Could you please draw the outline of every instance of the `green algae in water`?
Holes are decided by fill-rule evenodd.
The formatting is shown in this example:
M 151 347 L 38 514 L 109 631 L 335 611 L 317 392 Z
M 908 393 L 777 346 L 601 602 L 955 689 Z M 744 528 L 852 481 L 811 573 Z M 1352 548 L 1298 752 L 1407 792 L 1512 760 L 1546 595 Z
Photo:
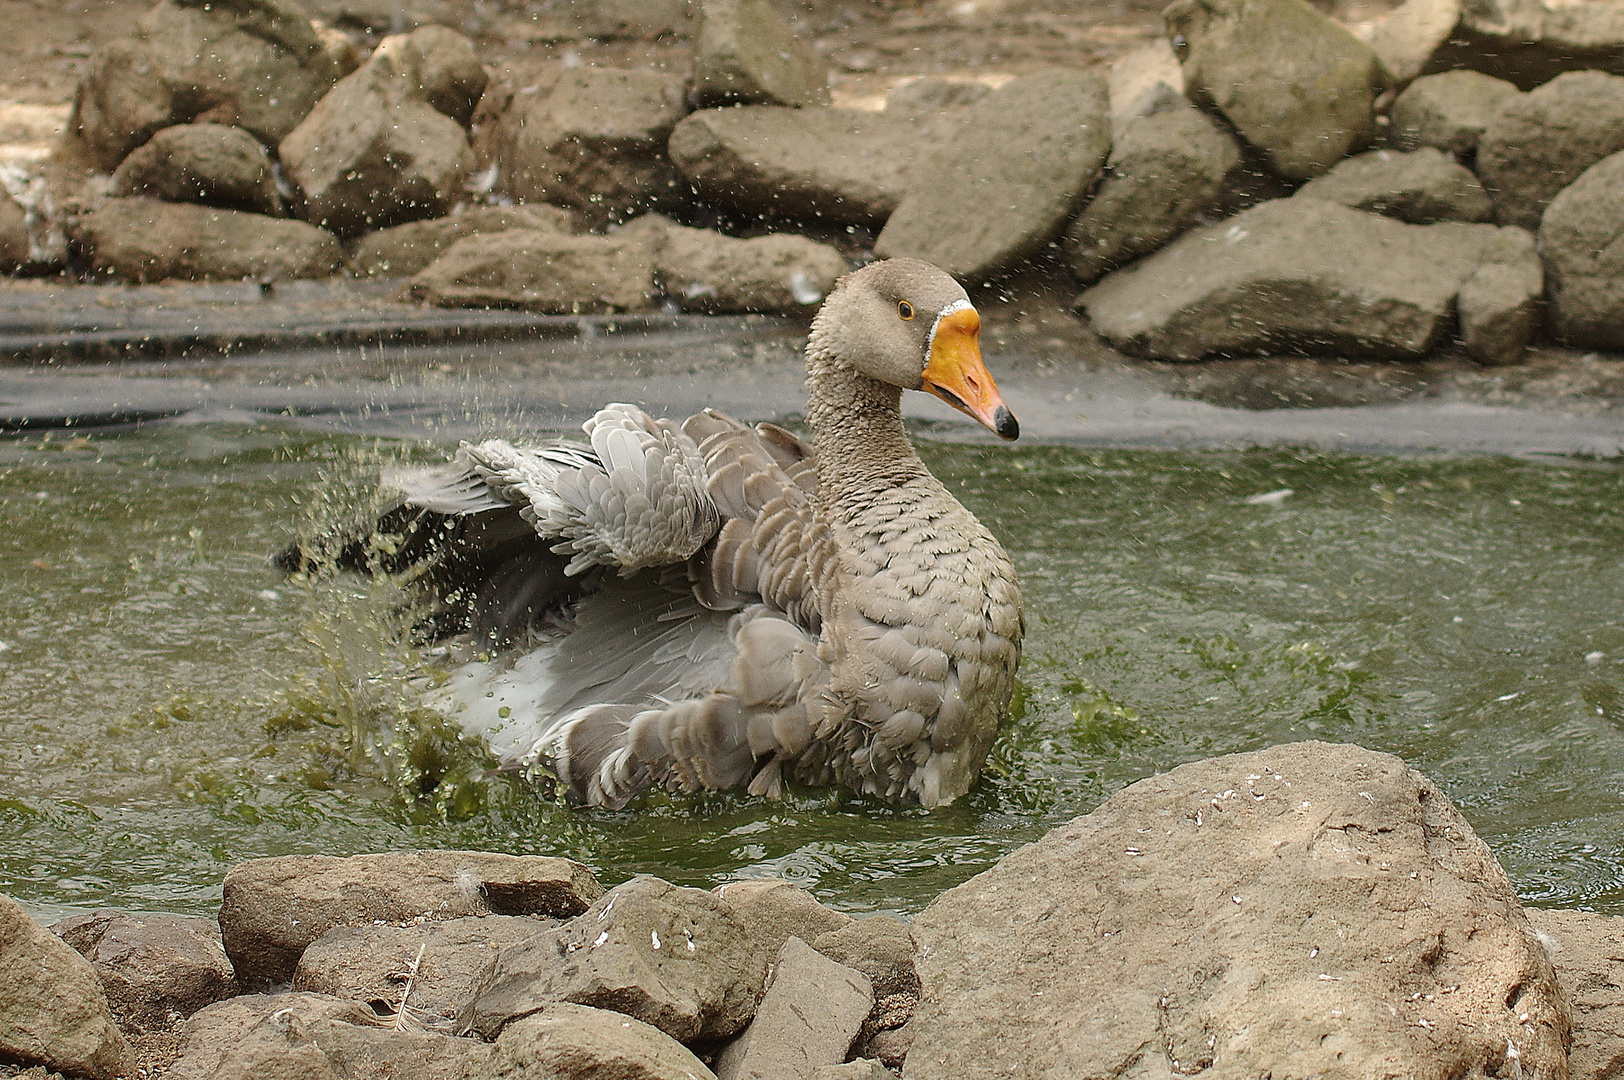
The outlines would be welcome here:
M 1439 782 L 1499 855 L 1528 901 L 1624 913 L 1624 577 L 1624 469 L 1616 462 L 1364 457 L 1285 451 L 1202 453 L 924 445 L 927 462 L 1003 539 L 1021 571 L 1031 629 L 1015 708 L 981 785 L 959 805 L 932 813 L 881 806 L 837 792 L 801 791 L 776 804 L 734 795 L 652 796 L 636 812 L 569 812 L 509 775 L 492 775 L 488 758 L 415 700 L 436 669 L 403 636 L 393 586 L 346 577 L 311 581 L 281 575 L 268 557 L 301 530 L 365 515 L 379 464 L 403 457 L 438 458 L 442 448 L 235 427 L 159 425 L 128 434 L 0 442 L 0 890 L 46 912 L 101 905 L 211 913 L 225 867 L 247 856 L 438 846 L 571 855 L 611 882 L 644 871 L 696 886 L 759 873 L 793 878 L 844 909 L 908 911 L 1135 780 L 1190 760 L 1305 738 L 1351 741 L 1399 754 Z

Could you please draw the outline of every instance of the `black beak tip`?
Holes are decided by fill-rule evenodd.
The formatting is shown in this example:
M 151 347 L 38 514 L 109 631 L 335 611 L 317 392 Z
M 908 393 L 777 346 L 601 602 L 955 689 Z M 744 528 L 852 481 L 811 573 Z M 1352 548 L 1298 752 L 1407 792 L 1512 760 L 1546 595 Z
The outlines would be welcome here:
M 1020 431 L 1018 422 L 1011 412 L 1005 406 L 999 406 L 994 415 L 994 430 L 998 436 L 1008 441 L 1014 441 L 1018 439 Z

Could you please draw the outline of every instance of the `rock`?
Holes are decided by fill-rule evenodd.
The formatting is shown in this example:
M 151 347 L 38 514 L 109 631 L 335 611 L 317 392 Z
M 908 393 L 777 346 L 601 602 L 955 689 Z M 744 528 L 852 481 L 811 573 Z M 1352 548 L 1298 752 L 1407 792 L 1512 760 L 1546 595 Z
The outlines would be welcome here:
M 361 276 L 411 276 L 428 266 L 455 242 L 464 237 L 517 229 L 545 230 L 565 234 L 574 234 L 578 227 L 574 214 L 565 209 L 544 204 L 531 204 L 514 207 L 470 207 L 447 217 L 408 223 L 367 234 L 353 244 L 349 259 L 352 269 Z
M 715 1074 L 686 1048 L 659 1029 L 617 1012 L 557 1001 L 508 1025 L 496 1041 L 494 1055 L 485 1071 L 468 1080 L 530 1080 L 541 1077 L 576 1080 L 715 1080 Z
M 1399 84 L 1409 83 L 1424 71 L 1434 52 L 1448 40 L 1460 21 L 1462 0 L 1405 0 L 1375 24 L 1369 39 L 1372 48 L 1390 75 Z
M 649 243 L 602 236 L 566 236 L 543 230 L 511 230 L 462 238 L 412 279 L 411 292 L 416 298 L 442 307 L 513 307 L 560 314 L 649 310 L 654 301 L 654 255 Z
M 887 1068 L 901 1072 L 913 1042 L 913 1032 L 911 1023 L 905 1023 L 898 1027 L 877 1030 L 871 1035 L 862 1036 L 852 1050 L 855 1055 L 875 1059 Z
M 1479 142 L 1476 170 L 1494 201 L 1498 221 L 1532 230 L 1537 229 L 1543 212 L 1554 196 L 1593 164 L 1624 148 L 1624 77 L 1592 71 L 1566 73 L 1528 93 L 1510 100 L 1491 120 Z
M 1466 66 L 1512 82 L 1524 89 L 1531 89 L 1569 70 L 1595 69 L 1624 75 L 1624 4 L 1605 2 L 1548 5 L 1541 0 L 1495 0 L 1491 3 L 1461 3 L 1457 0 L 1425 0 L 1444 9 L 1433 17 L 1434 24 L 1447 17 L 1449 3 L 1458 5 L 1459 20 L 1440 45 L 1429 53 L 1423 71 L 1432 73 Z
M 392 1080 L 408 1076 L 418 1080 L 452 1080 L 481 1075 L 493 1049 L 477 1040 L 378 1026 L 376 1015 L 359 1004 L 312 994 L 280 994 L 237 997 L 204 1008 L 181 1027 L 185 1040 L 180 1056 L 166 1073 L 168 1080 L 244 1080 L 255 1077 L 275 1077 L 279 1080 Z
M 738 240 L 709 230 L 682 227 L 654 215 L 639 219 L 654 245 L 656 282 L 665 295 L 675 300 L 684 310 L 715 314 L 732 313 L 810 314 L 850 267 L 837 249 L 805 237 L 779 233 Z
M 1391 108 L 1388 141 L 1398 149 L 1408 151 L 1430 146 L 1455 155 L 1462 160 L 1475 158 L 1478 142 L 1492 118 L 1520 93 L 1514 84 L 1475 71 L 1456 70 L 1417 78 L 1396 98 Z
M 339 858 L 323 856 L 289 856 L 248 860 L 232 867 L 225 876 L 219 921 L 227 954 L 232 958 L 240 984 L 249 989 L 290 980 L 305 947 L 335 926 L 371 923 L 432 921 L 484 914 L 570 916 L 585 910 L 604 891 L 586 868 L 567 859 L 456 851 L 408 851 Z
M 1624 229 L 1624 152 L 1617 152 L 1590 167 L 1552 199 L 1542 218 L 1539 237 L 1546 272 L 1549 330 L 1561 341 L 1583 348 L 1615 349 L 1624 346 L 1624 247 L 1617 242 Z
M 765 962 L 743 922 L 724 901 L 703 890 L 680 888 L 655 878 L 637 877 L 609 891 L 583 915 L 529 942 L 503 949 L 465 1016 L 470 1029 L 492 1039 L 510 1022 L 560 1000 L 609 1009 L 648 1023 L 681 1042 L 722 1039 L 741 1031 L 755 1013 L 765 979 Z
M 746 927 L 764 960 L 776 956 L 786 940 L 793 935 L 810 942 L 827 933 L 848 927 L 856 921 L 853 917 L 822 905 L 810 892 L 788 881 L 771 877 L 728 882 L 712 890 L 726 902 Z
M 836 1065 L 823 1065 L 812 1072 L 812 1080 L 894 1080 L 894 1076 L 880 1061 L 869 1059 L 859 1059 Z
M 1545 945 L 1551 950 L 1556 973 L 1569 1001 L 1574 1020 L 1573 1043 L 1569 1056 L 1569 1074 L 1572 1080 L 1605 1080 L 1624 1071 L 1624 954 L 1624 918 L 1587 912 L 1527 909 L 1526 914 Z
M 238 992 L 232 968 L 223 948 L 217 924 L 210 920 L 162 915 L 137 916 L 115 911 L 100 911 L 90 915 L 69 918 L 52 926 L 51 931 L 91 962 L 115 1017 L 123 1028 L 138 1034 L 167 1030 L 205 1006 Z
M 1111 64 L 1108 77 L 1112 131 L 1120 136 L 1133 119 L 1188 106 L 1182 70 L 1172 47 L 1164 37 L 1158 39 L 1125 55 Z
M 1322 199 L 1419 225 L 1442 221 L 1480 222 L 1492 219 L 1492 208 L 1488 195 L 1472 173 L 1436 148 L 1425 147 L 1411 152 L 1376 150 L 1343 160 L 1324 175 L 1308 182 L 1298 192 L 1297 197 Z
M 843 1063 L 873 1003 L 873 989 L 867 976 L 829 959 L 795 936 L 785 941 L 774 962 L 771 979 L 749 1026 L 716 1057 L 715 1071 L 720 1080 L 810 1080 L 817 1067 Z
M 435 1031 L 455 1032 L 458 1015 L 502 947 L 522 942 L 556 924 L 549 920 L 519 916 L 485 915 L 403 926 L 380 925 L 336 926 L 305 948 L 292 979 L 292 989 L 368 1002 L 378 1013 L 399 1012 L 410 978 L 410 996 L 404 999 L 410 1021 Z
M 583 67 L 564 73 L 549 93 L 515 97 L 515 103 L 500 119 L 492 142 L 499 189 L 522 201 L 544 201 L 572 207 L 594 226 L 624 220 L 643 212 L 670 209 L 684 202 L 687 194 L 665 149 L 673 129 L 687 112 L 682 83 L 673 76 L 655 71 L 600 67 Z
M 701 0 L 700 32 L 694 58 L 692 90 L 695 103 L 701 107 L 733 104 L 818 105 L 830 102 L 825 69 L 807 42 L 799 39 L 770 0 Z
M 129 1048 L 115 1024 L 105 995 L 90 962 L 33 920 L 10 898 L 0 893 L 0 969 L 7 973 L 0 981 L 0 1060 L 42 1065 L 51 1070 L 101 1080 L 111 1080 L 122 1073 L 130 1059 Z
M 1054 1075 L 1091 1076 L 1193 1074 L 1210 1069 L 1213 1076 L 1434 1077 L 1505 1074 L 1559 1078 L 1565 1071 L 1570 1018 L 1550 962 L 1519 907 L 1511 883 L 1464 819 L 1433 784 L 1395 757 L 1345 745 L 1298 743 L 1186 765 L 1132 785 L 1096 809 L 937 898 L 913 923 L 923 994 L 907 1065 L 909 1080 Z M 1010 1003 L 1019 1001 L 1021 1023 L 1009 1024 Z
M 1375 132 L 1373 102 L 1383 79 L 1375 52 L 1340 25 L 1301 0 L 1175 0 L 1163 14 L 1180 61 L 1189 97 L 1199 105 L 1220 112 L 1247 141 L 1261 150 L 1280 177 L 1303 181 L 1323 173 L 1344 156 L 1369 144 Z
M 1522 229 L 1510 226 L 1502 228 L 1483 254 L 1483 262 L 1462 286 L 1457 301 L 1462 340 L 1468 352 L 1481 362 L 1492 366 L 1516 363 L 1522 358 L 1540 323 L 1544 285 L 1544 271 L 1534 237 Z
M 906 925 L 889 916 L 870 916 L 818 935 L 812 944 L 817 951 L 832 960 L 862 973 L 870 980 L 876 999 L 897 994 L 917 994 L 920 985 L 914 962 L 915 943 Z
M 700 197 L 719 207 L 793 221 L 880 227 L 898 206 L 906 190 L 908 171 L 924 148 L 926 128 L 919 119 L 903 113 L 869 112 L 846 109 L 749 106 L 695 111 L 675 127 L 669 141 L 669 153 L 678 170 Z
M 272 146 L 288 134 L 342 75 L 339 61 L 328 51 L 305 9 L 294 0 L 236 0 L 228 4 L 202 0 L 162 0 L 140 22 L 137 37 L 110 42 L 93 56 L 87 73 L 77 88 L 69 129 L 93 163 L 108 171 L 161 128 L 183 123 L 216 123 L 241 127 Z
M 907 193 L 877 239 L 874 252 L 881 257 L 910 256 L 932 262 L 961 279 L 977 282 L 1013 267 L 1056 237 L 1095 180 L 1110 149 L 1109 104 L 1106 81 L 1094 72 L 1052 69 L 1015 78 L 965 111 L 964 123 L 911 172 Z
M 0 189 L 0 273 L 11 273 L 28 263 L 30 256 L 30 237 L 26 211 L 6 192 Z
M 444 28 L 428 27 L 384 40 L 364 66 L 339 81 L 278 147 L 285 174 L 302 192 L 295 208 L 297 216 L 346 236 L 403 222 L 443 215 L 463 194 L 475 161 L 463 124 L 436 107 L 435 100 L 458 102 L 468 76 L 455 63 L 462 54 L 448 43 Z
M 328 22 L 374 38 L 403 33 L 428 24 L 449 24 L 455 21 L 455 13 L 447 0 L 311 0 L 309 7 Z
M 116 196 L 145 196 L 171 202 L 189 202 L 276 216 L 283 214 L 283 204 L 275 183 L 271 160 L 260 141 L 243 129 L 219 124 L 182 124 L 163 129 L 125 158 L 114 173 L 111 193 Z
M 923 76 L 910 79 L 892 88 L 886 95 L 884 112 L 894 115 L 922 115 L 972 105 L 991 91 L 987 84 L 971 79 L 954 79 Z
M 92 273 L 138 283 L 168 280 L 242 280 L 270 281 L 330 276 L 342 267 L 342 247 L 331 233 L 303 222 L 185 203 L 167 203 L 149 199 L 107 199 L 74 224 L 74 241 L 85 256 Z
M 469 124 L 488 83 L 488 76 L 475 51 L 473 43 L 465 36 L 445 26 L 428 24 L 406 34 L 386 39 L 378 46 L 400 77 L 414 81 L 412 95 L 465 127 Z
M 1450 222 L 1420 227 L 1315 199 L 1293 198 L 1263 203 L 1232 218 L 1189 231 L 1162 250 L 1106 277 L 1079 298 L 1097 330 L 1124 352 L 1163 359 L 1192 361 L 1211 354 L 1231 355 L 1303 350 L 1392 358 L 1417 358 L 1426 354 L 1449 329 L 1459 288 L 1477 269 L 1486 246 L 1498 233 L 1494 226 Z
M 1089 285 L 1111 269 L 1157 249 L 1186 228 L 1218 199 L 1242 161 L 1237 141 L 1196 109 L 1182 104 L 1176 109 L 1133 118 L 1119 132 L 1095 194 L 1064 232 L 1063 248 L 1074 277 Z

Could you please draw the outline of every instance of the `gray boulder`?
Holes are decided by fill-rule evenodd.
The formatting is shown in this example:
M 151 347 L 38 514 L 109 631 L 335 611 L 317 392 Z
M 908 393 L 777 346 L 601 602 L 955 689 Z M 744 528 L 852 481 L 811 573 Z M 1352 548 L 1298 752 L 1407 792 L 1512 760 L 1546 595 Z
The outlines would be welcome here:
M 113 174 L 112 195 L 126 197 L 145 196 L 171 202 L 190 202 L 275 216 L 284 212 L 268 153 L 255 136 L 240 128 L 217 124 L 182 124 L 163 129 L 125 158 Z
M 1540 246 L 1546 269 L 1549 329 L 1557 339 L 1579 347 L 1613 349 L 1624 347 L 1624 247 L 1618 240 L 1624 233 L 1624 152 L 1616 153 L 1593 165 L 1552 199 L 1540 223 Z
M 1111 269 L 1157 249 L 1188 227 L 1221 196 L 1241 162 L 1241 151 L 1234 138 L 1197 110 L 1181 103 L 1177 108 L 1132 118 L 1118 134 L 1094 195 L 1065 231 L 1063 241 L 1067 262 L 1077 280 L 1090 285 Z
M 436 67 L 448 55 L 454 60 L 459 52 L 446 47 L 443 28 L 431 27 L 384 40 L 365 65 L 340 81 L 280 144 L 279 154 L 285 173 L 301 192 L 295 207 L 297 216 L 346 236 L 403 222 L 443 215 L 464 193 L 475 160 L 464 126 L 433 103 L 456 97 L 446 86 L 462 85 Z
M 513 307 L 558 314 L 641 311 L 653 307 L 655 293 L 653 251 L 647 242 L 607 236 L 566 236 L 550 230 L 517 229 L 460 239 L 412 279 L 411 292 L 418 299 L 442 307 Z
M 759 878 L 724 883 L 713 890 L 745 925 L 765 961 L 776 956 L 786 940 L 793 935 L 809 942 L 825 934 L 848 927 L 856 921 L 853 917 L 823 905 L 808 891 L 788 881 L 772 878 Z
M 976 282 L 1013 267 L 1056 238 L 1098 176 L 1111 147 L 1107 82 L 1096 73 L 1052 68 L 1016 78 L 964 111 L 962 124 L 911 172 L 907 192 L 876 241 L 875 252 L 883 258 L 909 256 L 932 262 L 959 278 Z
M 1377 21 L 1372 28 L 1370 43 L 1386 70 L 1398 84 L 1408 83 L 1427 69 L 1432 57 L 1448 40 L 1459 24 L 1463 0 L 1406 0 Z
M 308 12 L 295 0 L 237 0 L 229 5 L 202 0 L 162 0 L 141 19 L 136 37 L 112 41 L 97 51 L 78 87 L 68 128 L 92 163 L 108 171 L 161 128 L 182 123 L 217 123 L 242 127 L 271 146 L 287 135 L 343 74 L 340 61 L 326 47 Z
M 250 1080 L 273 1077 L 283 1080 L 397 1080 L 403 1076 L 423 1080 L 458 1080 L 480 1074 L 493 1049 L 475 1040 L 380 1025 L 374 1012 L 359 1004 L 309 993 L 239 996 L 205 1008 L 183 1024 L 181 1053 L 165 1074 L 169 1080 Z
M 509 1023 L 560 1000 L 617 1011 L 650 1024 L 681 1042 L 722 1039 L 737 1033 L 750 1021 L 762 993 L 766 965 L 746 927 L 724 901 L 705 891 L 677 887 L 654 877 L 637 877 L 611 890 L 581 916 L 526 943 L 503 949 L 464 1015 L 470 1029 L 492 1039 Z
M 717 314 L 730 313 L 810 314 L 849 268 L 845 258 L 834 248 L 802 236 L 779 233 L 744 239 L 729 237 L 713 231 L 683 227 L 653 214 L 628 225 L 619 235 L 643 238 L 653 245 L 656 282 L 659 290 L 687 311 Z
M 0 273 L 12 273 L 27 263 L 30 258 L 30 233 L 26 211 L 4 190 L 0 188 Z
M 162 915 L 137 916 L 116 911 L 100 911 L 93 914 L 73 917 L 53 925 L 51 931 L 91 962 L 117 1020 L 123 1029 L 138 1034 L 167 1030 L 205 1006 L 237 993 L 233 969 L 223 949 L 218 925 L 210 920 Z
M 1375 132 L 1374 99 L 1385 77 L 1373 50 L 1343 27 L 1301 0 L 1175 0 L 1163 14 L 1181 63 L 1188 96 L 1200 106 L 1220 112 L 1248 142 L 1262 151 L 1276 173 L 1287 180 L 1305 180 L 1326 172 L 1344 156 L 1369 144 Z
M 1390 358 L 1415 358 L 1425 355 L 1451 327 L 1458 291 L 1480 264 L 1487 244 L 1499 234 L 1492 225 L 1453 223 L 1417 226 L 1315 199 L 1294 198 L 1263 203 L 1230 219 L 1191 230 L 1162 250 L 1104 279 L 1080 297 L 1096 329 L 1123 351 L 1161 359 L 1194 360 L 1207 356 L 1306 350 Z
M 1493 208 L 1486 192 L 1473 174 L 1437 148 L 1425 147 L 1411 152 L 1376 150 L 1343 160 L 1324 175 L 1308 182 L 1297 193 L 1297 197 L 1320 199 L 1418 224 L 1446 221 L 1477 222 L 1491 220 Z
M 1624 77 L 1593 71 L 1565 73 L 1528 93 L 1510 100 L 1491 120 L 1479 143 L 1476 170 L 1495 203 L 1497 221 L 1531 230 L 1539 227 L 1540 217 L 1554 196 L 1593 164 L 1624 147 Z
M 28 916 L 16 902 L 0 894 L 0 970 L 6 973 L 0 981 L 0 1059 L 44 1066 L 52 1071 L 107 1080 L 123 1074 L 130 1059 L 130 1049 L 116 1026 L 105 995 L 90 962 Z
M 328 277 L 342 267 L 342 247 L 331 233 L 303 222 L 187 203 L 169 203 L 148 199 L 106 199 L 74 223 L 73 239 L 94 274 L 140 283 L 167 280 L 251 280 L 266 281 Z
M 1556 973 L 1573 1011 L 1573 1043 L 1569 1055 L 1570 1080 L 1608 1080 L 1624 1068 L 1624 918 L 1584 911 L 1526 909 L 1528 919 L 1551 951 Z
M 1392 103 L 1387 140 L 1395 148 L 1409 152 L 1429 145 L 1464 160 L 1474 159 L 1480 138 L 1494 116 L 1521 93 L 1514 84 L 1475 71 L 1456 70 L 1417 78 Z
M 687 195 L 665 150 L 673 129 L 687 112 L 682 83 L 674 76 L 655 71 L 584 66 L 564 74 L 547 94 L 520 95 L 499 121 L 490 145 L 500 190 L 522 201 L 550 202 L 571 207 L 593 226 L 623 220 L 644 212 L 670 209 L 684 202 Z
M 800 222 L 877 227 L 883 225 L 904 197 L 909 169 L 924 150 L 927 127 L 918 117 L 902 112 L 869 112 L 828 107 L 795 109 L 771 106 L 700 110 L 687 116 L 672 132 L 668 148 L 673 163 L 701 198 L 719 207 Z
M 305 948 L 335 926 L 364 924 L 378 921 L 406 923 L 485 914 L 571 916 L 582 911 L 604 891 L 584 866 L 566 859 L 455 851 L 409 851 L 348 857 L 294 856 L 248 860 L 232 867 L 225 876 L 219 921 L 227 954 L 232 958 L 240 984 L 249 989 L 289 981 Z
M 827 958 L 797 937 L 786 939 L 773 964 L 772 975 L 754 1017 L 744 1032 L 717 1055 L 714 1071 L 721 1080 L 811 1080 L 818 1067 L 844 1063 L 874 1001 L 873 989 L 867 976 Z
M 541 230 L 572 234 L 578 231 L 575 215 L 569 210 L 544 204 L 530 204 L 513 207 L 471 207 L 446 217 L 403 224 L 366 234 L 351 246 L 348 264 L 360 276 L 410 276 L 424 269 L 460 238 L 515 229 Z
M 493 1056 L 483 1067 L 469 1075 L 466 1080 L 533 1080 L 542 1076 L 559 1080 L 715 1080 L 715 1074 L 685 1047 L 660 1030 L 621 1013 L 557 1001 L 508 1025 L 496 1042 Z
M 923 995 L 907 1069 L 910 1080 L 1056 1075 L 1097 1076 L 1144 1075 L 1426 1077 L 1507 1074 L 1565 1076 L 1569 1013 L 1551 965 L 1494 857 L 1437 787 L 1395 757 L 1339 744 L 1299 743 L 1187 765 L 1132 785 L 1099 807 L 937 898 L 914 922 Z M 1019 1002 L 1020 1023 L 1010 1023 L 1011 1002 Z
M 1481 264 L 1462 286 L 1457 301 L 1462 340 L 1468 352 L 1485 365 L 1501 365 L 1519 362 L 1540 325 L 1545 287 L 1543 265 L 1532 234 L 1510 225 L 1499 230 L 1497 237 L 1486 247 Z
M 555 925 L 554 921 L 520 916 L 484 915 L 401 926 L 383 925 L 335 926 L 305 948 L 292 979 L 292 989 L 371 1003 L 375 1012 L 406 1012 L 405 1023 L 451 1034 L 458 1030 L 457 1018 L 502 947 L 521 943 Z
M 700 0 L 701 21 L 693 68 L 692 91 L 696 105 L 703 107 L 737 104 L 769 104 L 791 106 L 828 104 L 827 72 L 806 41 L 799 39 L 771 0 Z

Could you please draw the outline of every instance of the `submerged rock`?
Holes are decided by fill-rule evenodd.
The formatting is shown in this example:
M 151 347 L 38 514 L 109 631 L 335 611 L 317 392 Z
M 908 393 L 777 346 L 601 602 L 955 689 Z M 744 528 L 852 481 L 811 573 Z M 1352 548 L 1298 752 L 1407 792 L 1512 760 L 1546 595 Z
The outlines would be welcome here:
M 1493 199 L 1498 222 L 1537 230 L 1542 214 L 1555 195 L 1594 163 L 1624 148 L 1624 77 L 1592 71 L 1566 73 L 1526 94 L 1511 99 L 1492 118 L 1479 142 L 1476 170 Z
M 935 900 L 914 922 L 923 994 L 906 1071 L 912 1080 L 1054 1075 L 1195 1074 L 1246 1076 L 1444 1077 L 1475 1073 L 1552 1077 L 1564 1075 L 1570 1016 L 1551 965 L 1492 854 L 1438 789 L 1395 757 L 1351 746 L 1299 743 L 1187 765 L 1132 785 L 1101 806 Z
M 84 255 L 92 273 L 137 283 L 167 280 L 249 280 L 266 281 L 327 277 L 342 266 L 342 249 L 336 237 L 325 230 L 303 222 L 193 204 L 122 198 L 105 200 L 74 224 L 74 241 Z
M 144 196 L 172 202 L 187 202 L 277 216 L 285 211 L 275 181 L 272 163 L 263 145 L 244 129 L 218 124 L 182 124 L 163 129 L 125 158 L 113 175 L 112 194 L 116 196 Z

